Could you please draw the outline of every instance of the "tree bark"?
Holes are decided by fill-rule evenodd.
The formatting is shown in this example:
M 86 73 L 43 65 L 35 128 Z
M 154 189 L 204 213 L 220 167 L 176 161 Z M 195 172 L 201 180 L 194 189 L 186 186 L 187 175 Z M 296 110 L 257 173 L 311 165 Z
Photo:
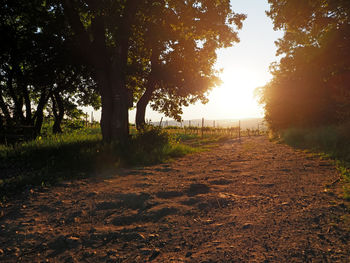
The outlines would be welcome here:
M 129 137 L 128 107 L 128 101 L 126 88 L 118 76 L 116 70 L 111 70 L 111 73 L 106 73 L 106 71 L 98 71 L 96 75 L 98 84 L 100 89 L 101 100 L 102 104 L 101 125 L 103 140 L 107 142 L 116 141 L 123 143 L 127 142 Z M 110 68 L 113 69 L 113 66 Z
M 51 97 L 51 98 L 53 105 L 53 113 L 55 118 L 53 126 L 53 130 L 52 130 L 54 134 L 62 133 L 62 131 L 61 124 L 64 117 L 64 108 L 63 101 L 58 92 L 55 92 Z
M 129 137 L 128 106 L 129 104 L 128 91 L 125 84 L 125 78 L 129 45 L 129 41 L 131 26 L 131 21 L 135 15 L 138 4 L 137 0 L 128 0 L 124 10 L 124 14 L 118 24 L 118 31 L 116 41 L 118 46 L 113 54 L 110 54 L 107 49 L 105 35 L 106 29 L 103 16 L 97 13 L 91 24 L 91 31 L 94 39 L 91 42 L 89 36 L 81 21 L 78 13 L 74 6 L 74 0 L 63 0 L 64 11 L 72 28 L 75 32 L 78 40 L 84 48 L 80 50 L 82 57 L 86 58 L 89 64 L 95 68 L 96 78 L 100 91 L 102 105 L 101 122 L 100 121 L 103 139 L 105 142 L 118 141 L 122 143 L 127 141 Z M 91 0 L 89 7 L 93 9 L 97 8 Z
M 12 124 L 12 119 L 8 108 L 7 105 L 6 105 L 2 95 L 2 87 L 0 87 L 0 108 L 2 111 L 4 115 L 6 123 L 6 126 L 11 126 Z
M 43 114 L 44 109 L 49 97 L 49 95 L 47 95 L 47 91 L 44 89 L 41 94 L 37 108 L 35 114 L 33 118 L 34 128 L 35 136 L 36 136 L 40 135 L 44 117 L 44 112 Z
M 97 82 L 99 87 L 101 98 L 101 104 L 102 108 L 101 113 L 101 119 L 100 123 L 102 134 L 103 140 L 108 143 L 111 142 L 112 138 L 111 121 L 112 123 L 112 97 L 111 90 L 109 86 L 109 81 L 107 80 L 107 76 L 106 72 L 102 71 L 97 71 L 96 74 Z
M 145 120 L 145 115 L 147 106 L 152 97 L 154 89 L 154 83 L 150 83 L 149 85 L 148 83 L 146 90 L 142 96 L 137 103 L 136 108 L 136 118 L 135 123 L 136 121 L 136 127 L 139 131 L 143 129 L 144 129 L 146 123 Z
M 156 43 L 151 44 L 153 47 L 150 60 L 151 60 L 151 71 L 149 75 L 148 80 L 146 87 L 146 89 L 144 93 L 137 103 L 136 110 L 136 121 L 135 119 L 137 131 L 138 130 L 142 130 L 145 126 L 146 122 L 145 121 L 145 115 L 147 106 L 149 102 L 152 98 L 153 93 L 155 89 L 156 81 L 156 77 L 158 73 L 159 75 L 159 66 L 158 61 L 160 53 L 160 51 L 157 47 Z
M 25 120 L 22 109 L 23 103 L 21 103 L 17 96 L 17 95 L 13 87 L 13 83 L 14 69 L 10 69 L 8 75 L 8 79 L 6 84 L 9 91 L 9 93 L 14 103 L 14 108 L 16 109 L 14 110 L 13 119 L 16 121 L 14 122 L 19 121 L 22 125 L 25 121 Z
M 33 124 L 32 121 L 31 101 L 30 100 L 28 89 L 23 73 L 20 68 L 17 62 L 14 67 L 14 69 L 17 75 L 17 78 L 18 84 L 21 88 L 23 98 L 25 105 L 25 113 L 26 111 L 25 120 L 25 124 L 29 125 Z

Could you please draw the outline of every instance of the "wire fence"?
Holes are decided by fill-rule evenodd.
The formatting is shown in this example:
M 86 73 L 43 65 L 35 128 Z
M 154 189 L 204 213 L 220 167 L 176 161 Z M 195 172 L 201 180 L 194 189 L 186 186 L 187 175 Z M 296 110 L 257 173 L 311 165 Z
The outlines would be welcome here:
M 186 134 L 194 134 L 202 137 L 210 135 L 222 135 L 231 137 L 235 137 L 239 138 L 243 136 L 256 136 L 263 135 L 267 133 L 267 128 L 265 124 L 262 120 L 242 120 L 244 121 L 238 120 L 239 121 L 225 123 L 223 128 L 222 121 L 214 120 L 205 120 L 203 117 L 200 121 L 196 120 L 192 120 L 175 123 L 166 121 L 165 122 L 161 121 L 157 123 L 153 123 L 153 125 L 157 125 L 162 128 L 169 131 L 171 133 L 176 133 L 180 132 Z

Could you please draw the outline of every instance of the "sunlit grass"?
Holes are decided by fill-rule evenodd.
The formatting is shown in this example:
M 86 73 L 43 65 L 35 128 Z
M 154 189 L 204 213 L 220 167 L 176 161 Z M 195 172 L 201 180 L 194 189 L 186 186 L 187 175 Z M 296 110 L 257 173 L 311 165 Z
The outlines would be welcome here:
M 350 123 L 337 126 L 328 126 L 310 129 L 293 128 L 286 130 L 281 134 L 283 141 L 292 146 L 321 153 L 321 158 L 331 158 L 336 160 L 336 166 L 343 177 L 344 198 L 350 201 L 350 132 L 349 134 Z
M 99 128 L 86 128 L 58 135 L 49 135 L 45 137 L 39 137 L 35 140 L 7 146 L 0 144 L 0 169 L 2 172 L 0 176 L 0 196 L 19 191 L 25 188 L 40 185 L 49 185 L 61 180 L 68 179 L 86 177 L 106 170 L 115 169 L 120 167 L 139 166 L 156 164 L 191 153 L 199 151 L 200 149 L 183 143 L 190 139 L 195 139 L 195 136 L 169 135 L 169 133 L 156 129 L 152 129 L 142 133 L 133 132 L 132 140 L 127 144 L 122 146 L 117 143 L 107 144 L 103 143 L 101 133 Z
M 164 162 L 189 154 L 201 151 L 205 151 L 217 146 L 220 142 L 233 138 L 225 129 L 212 130 L 202 136 L 199 129 L 192 133 L 188 130 L 180 129 L 161 129 L 157 127 L 150 127 L 142 132 L 137 132 L 134 127 L 130 127 L 132 138 L 128 143 L 121 145 L 117 143 L 106 144 L 102 142 L 102 138 L 100 128 L 83 128 L 76 130 L 67 129 L 68 132 L 58 135 L 54 135 L 48 132 L 45 136 L 30 141 L 8 146 L 0 145 L 0 168 L 2 172 L 0 176 L 0 197 L 26 188 L 41 185 L 50 185 L 62 180 L 91 176 L 107 170 L 111 171 L 121 167 L 130 167 L 150 165 Z

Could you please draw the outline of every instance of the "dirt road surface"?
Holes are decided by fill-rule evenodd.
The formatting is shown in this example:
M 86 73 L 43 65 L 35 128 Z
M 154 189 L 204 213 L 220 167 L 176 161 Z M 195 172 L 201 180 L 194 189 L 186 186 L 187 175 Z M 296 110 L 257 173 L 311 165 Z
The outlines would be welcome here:
M 340 195 L 340 176 L 331 162 L 291 148 L 285 145 L 271 143 L 265 137 L 244 138 L 241 142 L 236 140 L 228 141 L 209 151 L 186 156 L 169 163 L 148 167 L 121 170 L 111 175 L 105 174 L 86 179 L 63 183 L 47 189 L 29 191 L 10 201 L 0 208 L 0 262 L 285 262 L 350 262 L 349 226 L 345 221 L 350 212 Z

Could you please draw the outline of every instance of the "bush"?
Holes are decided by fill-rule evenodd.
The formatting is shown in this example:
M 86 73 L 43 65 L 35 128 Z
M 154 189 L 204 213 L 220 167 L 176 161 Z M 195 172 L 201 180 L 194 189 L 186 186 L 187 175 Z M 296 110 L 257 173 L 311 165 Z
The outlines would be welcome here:
M 282 139 L 288 144 L 296 147 L 303 148 L 308 148 L 313 150 L 325 152 L 335 158 L 340 159 L 347 162 L 350 162 L 350 137 L 349 132 L 350 124 L 345 124 L 337 126 L 327 126 L 315 128 L 306 129 L 298 128 L 291 128 L 286 130 L 282 132 Z
M 297 147 L 301 147 L 305 145 L 305 130 L 296 128 L 291 128 L 282 132 L 282 139 L 288 144 Z
M 68 120 L 64 120 L 63 126 L 68 129 L 71 130 L 76 130 L 83 129 L 85 126 L 85 121 L 80 119 L 66 119 Z
M 178 130 L 183 128 L 181 126 L 169 125 L 170 126 L 163 127 L 163 129 L 168 130 Z
M 137 134 L 132 140 L 135 147 L 139 149 L 150 153 L 154 151 L 158 151 L 162 149 L 162 148 L 170 143 L 170 138 L 169 134 L 161 129 L 161 128 L 149 126 L 143 130 L 137 133 Z
M 194 150 L 191 147 L 179 144 L 179 142 L 174 135 L 171 135 L 164 130 L 158 127 L 148 126 L 143 130 L 138 132 L 132 139 L 129 145 L 127 151 L 122 151 L 126 154 L 122 155 L 127 164 L 132 165 L 148 165 L 157 163 L 162 162 L 170 158 L 182 156 Z

